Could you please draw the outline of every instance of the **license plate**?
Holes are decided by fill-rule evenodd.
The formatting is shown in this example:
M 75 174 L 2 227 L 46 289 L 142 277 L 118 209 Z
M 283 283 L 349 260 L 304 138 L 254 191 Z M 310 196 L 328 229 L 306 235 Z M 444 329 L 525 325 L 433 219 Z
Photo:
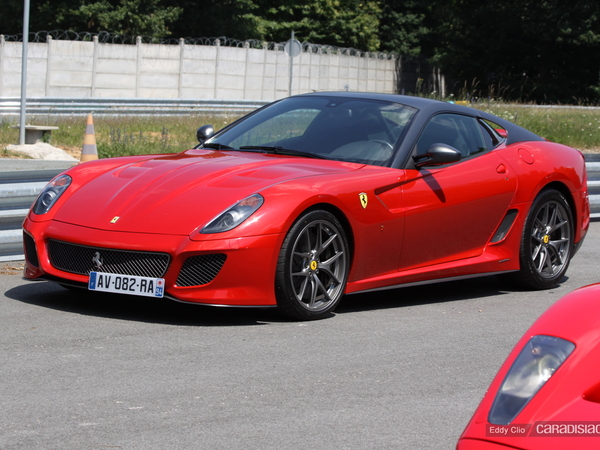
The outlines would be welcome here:
M 116 274 L 97 272 L 91 272 L 88 285 L 89 290 L 117 293 L 142 296 L 155 297 L 163 298 L 165 282 L 163 278 L 156 278 Z

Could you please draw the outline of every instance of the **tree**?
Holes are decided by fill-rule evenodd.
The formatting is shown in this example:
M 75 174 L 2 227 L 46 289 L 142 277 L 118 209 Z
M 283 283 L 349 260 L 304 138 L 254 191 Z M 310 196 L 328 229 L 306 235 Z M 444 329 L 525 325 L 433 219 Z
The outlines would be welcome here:
M 278 41 L 288 40 L 293 29 L 298 39 L 314 43 L 342 47 L 350 47 L 365 51 L 378 51 L 380 47 L 378 32 L 380 9 L 377 1 L 341 0 L 305 0 L 292 4 L 285 0 L 264 1 L 269 4 L 263 16 L 256 19 L 264 38 L 271 37 Z
M 21 34 L 23 30 L 24 0 L 2 0 L 2 11 L 0 15 L 0 34 L 9 35 L 14 35 Z M 39 26 L 41 25 L 37 19 L 36 14 L 30 14 L 30 29 L 36 31 L 40 30 Z M 35 7 L 32 8 L 35 12 Z
M 182 8 L 174 6 L 162 6 L 162 0 L 100 0 L 92 2 L 84 0 L 45 0 L 31 6 L 30 27 L 31 32 L 56 30 L 57 29 L 96 33 L 100 31 L 108 31 L 112 33 L 134 35 L 146 35 L 158 38 L 170 35 L 169 24 L 176 20 L 182 12 Z M 3 0 L 3 12 L 0 21 L 0 32 L 6 34 L 17 34 L 22 33 L 23 0 Z
M 201 5 L 195 0 L 163 0 L 164 6 L 181 7 L 184 12 L 172 24 L 170 28 L 174 37 L 191 38 L 214 37 L 226 36 L 233 39 L 244 40 L 261 38 L 257 32 L 254 18 L 260 6 L 253 0 L 204 0 Z
M 451 12 L 440 31 L 441 43 L 436 57 L 444 72 L 476 88 L 484 95 L 496 95 L 500 93 L 503 97 L 544 102 L 567 102 L 593 100 L 599 98 L 600 48 L 600 3 L 582 0 L 508 0 L 493 3 L 476 0 L 453 0 L 451 4 Z
M 235 39 L 283 42 L 288 40 L 293 30 L 298 40 L 319 44 L 354 48 L 364 51 L 389 51 L 420 61 L 426 58 L 430 64 L 438 67 L 455 86 L 478 96 L 501 96 L 505 98 L 538 101 L 584 102 L 600 100 L 600 2 L 585 0 L 505 0 L 493 2 L 477 0 L 295 0 L 203 0 L 201 4 L 195 0 L 39 0 L 32 5 L 30 31 L 65 29 L 77 32 L 106 32 L 154 37 L 227 37 Z M 9 35 L 22 33 L 23 0 L 4 0 L 0 17 L 0 33 Z
M 381 43 L 381 50 L 391 52 L 395 52 L 404 56 L 421 56 L 423 51 L 423 46 L 426 36 L 432 32 L 426 25 L 427 17 L 431 17 L 428 6 L 432 3 L 421 0 L 387 0 L 382 3 L 380 18 L 379 39 Z
M 186 12 L 174 23 L 173 28 L 179 36 L 194 37 L 212 37 L 225 36 L 241 40 L 254 39 L 264 41 L 279 42 L 288 41 L 293 30 L 297 39 L 313 43 L 344 47 L 352 47 L 365 51 L 375 51 L 379 49 L 378 25 L 380 12 L 379 3 L 375 0 L 300 0 L 293 2 L 286 0 L 240 0 L 206 1 L 199 8 L 194 0 L 168 0 L 166 4 L 181 5 Z

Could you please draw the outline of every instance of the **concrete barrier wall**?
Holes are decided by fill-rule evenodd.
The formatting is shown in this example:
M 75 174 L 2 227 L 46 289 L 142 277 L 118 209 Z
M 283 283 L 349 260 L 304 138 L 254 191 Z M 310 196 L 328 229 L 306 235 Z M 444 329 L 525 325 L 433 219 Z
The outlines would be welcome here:
M 29 43 L 28 51 L 27 97 L 49 97 L 78 98 L 153 98 L 273 100 L 287 96 L 289 92 L 290 59 L 285 53 L 282 45 L 259 48 L 222 46 L 218 40 L 212 45 L 190 45 L 181 40 L 179 45 L 149 44 L 138 40 L 136 45 L 99 43 L 96 37 L 91 41 L 76 41 L 54 40 L 49 37 L 46 43 Z M 312 46 L 305 46 L 303 52 L 293 60 L 292 94 L 329 90 L 343 90 L 394 93 L 396 85 L 396 61 L 393 55 L 363 53 L 357 56 L 319 48 L 317 53 Z M 6 41 L 0 35 L 0 97 L 19 97 L 22 47 L 20 42 Z

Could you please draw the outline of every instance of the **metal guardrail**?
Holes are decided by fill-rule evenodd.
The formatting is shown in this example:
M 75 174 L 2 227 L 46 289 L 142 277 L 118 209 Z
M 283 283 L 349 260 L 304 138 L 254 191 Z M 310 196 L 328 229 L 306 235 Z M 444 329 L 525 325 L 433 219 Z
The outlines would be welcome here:
M 22 236 L 21 225 L 32 203 L 50 179 L 65 169 L 65 167 L 53 169 L 18 171 L 0 171 L 0 261 L 14 261 L 24 259 L 22 243 Z M 588 155 L 586 157 L 586 166 L 588 173 L 588 185 L 591 209 L 591 218 L 600 218 L 600 155 Z
M 23 253 L 22 234 L 21 227 L 31 205 L 50 179 L 65 169 L 64 167 L 58 167 L 54 169 L 0 171 L 0 261 L 20 260 L 24 258 Z M 6 162 L 3 166 L 9 165 Z
M 28 115 L 56 115 L 61 116 L 86 115 L 90 113 L 97 115 L 136 115 L 140 116 L 149 115 L 190 115 L 202 113 L 210 113 L 243 115 L 263 106 L 270 102 L 257 100 L 163 99 L 154 99 L 102 98 L 75 98 L 71 99 L 59 98 L 29 98 L 26 102 Z M 0 98 L 0 116 L 18 116 L 20 112 L 20 98 Z
M 588 190 L 591 212 L 591 217 L 596 219 L 600 217 L 600 154 L 585 154 L 586 162 L 586 167 L 588 175 Z

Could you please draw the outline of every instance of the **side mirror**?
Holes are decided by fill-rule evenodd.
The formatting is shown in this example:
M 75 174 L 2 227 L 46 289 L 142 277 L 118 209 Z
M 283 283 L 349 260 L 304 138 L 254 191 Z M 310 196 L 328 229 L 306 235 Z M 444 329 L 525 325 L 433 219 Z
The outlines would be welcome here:
M 413 156 L 416 168 L 420 168 L 424 166 L 448 164 L 459 161 L 462 157 L 461 152 L 454 148 L 448 145 L 440 143 L 435 143 L 424 154 Z
M 214 129 L 212 125 L 204 125 L 197 129 L 196 136 L 199 143 L 203 143 L 203 142 L 214 134 Z

